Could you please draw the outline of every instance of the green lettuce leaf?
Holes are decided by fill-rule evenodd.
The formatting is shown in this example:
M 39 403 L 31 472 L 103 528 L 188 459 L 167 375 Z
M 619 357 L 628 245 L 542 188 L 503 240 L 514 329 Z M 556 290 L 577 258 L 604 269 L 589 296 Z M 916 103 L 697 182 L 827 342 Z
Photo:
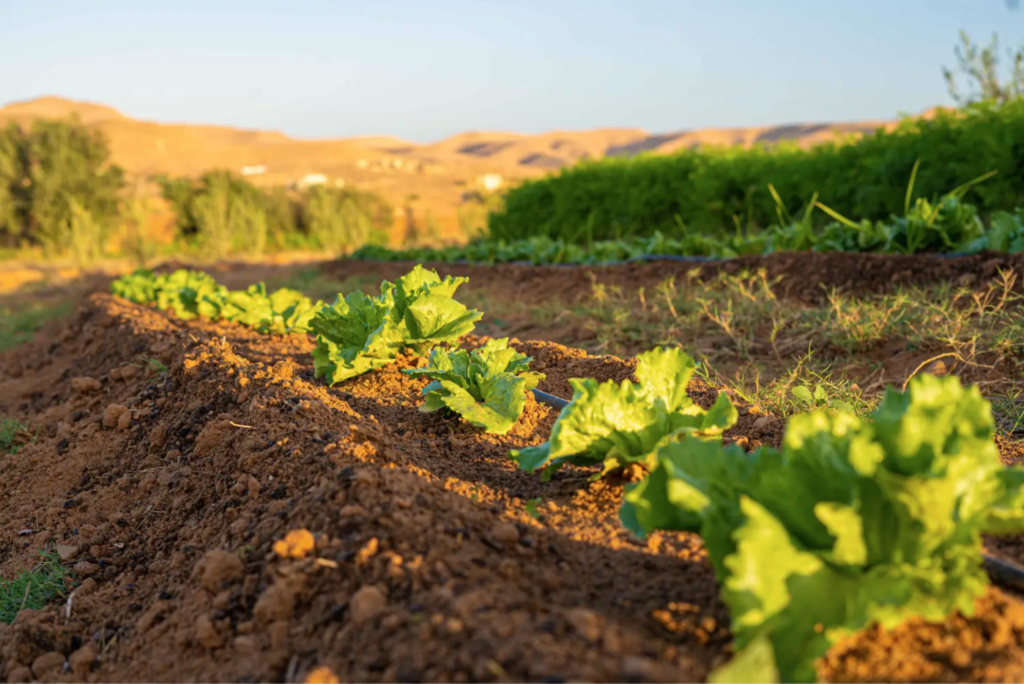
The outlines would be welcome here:
M 711 678 L 717 681 L 815 681 L 815 662 L 837 639 L 875 623 L 889 629 L 914 616 L 937 621 L 957 610 L 968 616 L 989 582 L 982 568 L 981 534 L 1016 534 L 1024 530 L 1024 469 L 1002 467 L 996 450 L 991 407 L 976 387 L 965 388 L 954 375 L 942 379 L 924 374 L 912 380 L 905 394 L 890 389 L 870 420 L 822 410 L 790 418 L 781 451 L 764 448 L 747 455 L 741 449 L 688 439 L 661 448 L 657 465 L 645 480 L 629 488 L 619 517 L 628 528 L 642 535 L 659 528 L 699 532 L 715 568 L 730 615 L 738 656 Z M 745 648 L 757 646 L 757 656 L 744 656 Z
M 413 270 L 393 283 L 383 280 L 378 298 L 355 292 L 329 306 L 321 307 L 309 320 L 309 327 L 317 333 L 317 347 L 313 353 L 316 377 L 325 377 L 331 385 L 387 365 L 401 352 L 408 351 L 423 356 L 439 344 L 453 342 L 472 331 L 483 313 L 469 309 L 452 298 L 457 287 L 469 279 L 448 277 L 443 280 L 434 272 L 417 265 Z
M 129 274 L 123 275 L 111 282 L 111 293 L 135 303 L 147 305 L 155 301 L 157 288 L 157 277 L 150 269 L 140 268 Z
M 509 347 L 507 338 L 489 341 L 474 351 L 456 350 L 452 352 L 436 349 L 430 353 L 428 367 L 403 370 L 407 375 L 432 378 L 431 382 L 423 389 L 424 403 L 420 410 L 428 412 L 446 408 L 460 415 L 466 420 L 492 434 L 505 434 L 515 425 L 525 408 L 526 393 L 535 388 L 545 375 L 527 371 L 529 363 L 532 359 Z
M 219 318 L 221 308 L 228 291 L 206 273 L 181 269 L 169 274 L 156 275 L 147 269 L 138 269 L 133 273 L 114 280 L 111 285 L 112 293 L 140 304 L 154 305 L 159 309 L 172 311 L 179 319 L 188 320 L 201 316 L 214 320 Z
M 667 349 L 658 348 L 637 356 L 636 384 L 625 380 L 618 386 L 612 381 L 600 383 L 593 379 L 570 379 L 574 392 L 572 400 L 561 412 L 546 443 L 511 452 L 510 456 L 518 462 L 521 469 L 531 473 L 542 468 L 545 480 L 565 464 L 585 466 L 603 464 L 603 470 L 595 478 L 635 462 L 652 469 L 657 463 L 656 455 L 659 448 L 686 435 L 717 438 L 737 421 L 736 409 L 724 394 L 720 394 L 710 410 L 703 410 L 685 392 L 697 364 L 679 348 Z
M 300 292 L 286 288 L 279 289 L 268 295 L 265 284 L 261 282 L 243 291 L 232 291 L 227 294 L 221 310 L 221 317 L 227 320 L 251 327 L 264 334 L 278 334 L 305 333 L 310 331 L 310 321 L 322 306 L 322 302 L 314 302 Z

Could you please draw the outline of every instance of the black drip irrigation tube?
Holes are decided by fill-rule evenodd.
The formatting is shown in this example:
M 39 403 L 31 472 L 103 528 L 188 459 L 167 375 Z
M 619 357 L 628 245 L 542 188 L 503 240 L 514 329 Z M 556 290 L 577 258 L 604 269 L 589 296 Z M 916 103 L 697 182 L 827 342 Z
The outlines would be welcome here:
M 1013 562 L 997 558 L 988 554 L 983 554 L 983 567 L 993 582 L 1001 587 L 1024 593 L 1024 567 Z M 560 411 L 570 403 L 562 398 L 534 389 L 532 391 L 537 401 Z
M 531 261 L 488 262 L 484 261 L 474 261 L 463 259 L 445 262 L 434 262 L 452 265 L 487 266 L 540 266 L 564 268 L 582 268 L 626 265 L 634 263 L 647 263 L 663 261 L 706 264 L 719 263 L 725 263 L 747 257 L 714 257 L 663 255 L 641 255 L 623 260 L 605 261 L 586 264 L 568 263 L 535 263 Z M 808 254 L 848 254 L 894 256 L 927 256 L 939 258 L 958 258 L 974 256 L 974 253 L 930 253 L 926 252 L 911 254 L 888 254 L 872 252 L 808 252 Z M 383 261 L 375 259 L 357 259 L 361 261 L 374 261 L 380 263 L 395 263 L 390 261 Z M 772 254 L 797 253 L 802 252 L 775 252 L 767 254 L 747 256 L 768 256 Z M 409 258 L 402 261 L 415 261 Z
M 559 411 L 569 404 L 569 402 L 561 398 L 541 391 L 537 389 L 533 389 L 532 391 L 536 400 L 541 403 L 545 404 Z

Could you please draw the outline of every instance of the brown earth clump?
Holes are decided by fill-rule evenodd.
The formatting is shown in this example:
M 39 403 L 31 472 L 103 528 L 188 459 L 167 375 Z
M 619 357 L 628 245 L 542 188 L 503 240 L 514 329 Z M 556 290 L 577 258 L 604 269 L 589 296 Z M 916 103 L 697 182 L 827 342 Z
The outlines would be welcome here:
M 519 471 L 506 452 L 546 440 L 556 415 L 531 399 L 522 419 L 507 436 L 485 435 L 461 422 L 417 410 L 424 382 L 399 372 L 424 360 L 401 357 L 395 365 L 331 388 L 312 378 L 311 338 L 262 336 L 229 324 L 186 322 L 106 295 L 92 295 L 69 322 L 49 328 L 32 343 L 0 354 L 0 414 L 31 422 L 38 440 L 0 461 L 0 576 L 9 577 L 34 565 L 38 547 L 59 542 L 76 571 L 76 587 L 68 600 L 39 611 L 22 611 L 12 625 L 0 625 L 0 678 L 9 681 L 457 681 L 693 681 L 730 656 L 729 620 L 699 537 L 665 532 L 640 542 L 625 531 L 616 518 L 626 479 L 589 483 L 590 470 L 565 468 L 547 483 Z M 983 680 L 1020 678 L 1024 624 L 1019 600 L 994 588 L 970 620 L 955 616 L 939 625 L 912 623 L 886 636 L 870 632 L 834 649 L 820 666 L 832 680 Z M 570 377 L 630 378 L 633 363 L 555 345 L 515 342 L 548 376 L 540 389 L 568 398 Z M 779 444 L 782 422 L 741 406 L 740 423 L 726 438 L 745 445 Z M 716 391 L 694 380 L 690 393 L 704 406 L 714 400 Z

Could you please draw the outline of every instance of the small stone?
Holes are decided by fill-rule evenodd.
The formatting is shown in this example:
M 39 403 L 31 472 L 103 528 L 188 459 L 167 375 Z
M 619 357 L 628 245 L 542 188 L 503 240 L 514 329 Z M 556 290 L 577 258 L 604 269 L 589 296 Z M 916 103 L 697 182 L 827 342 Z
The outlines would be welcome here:
M 944 376 L 949 374 L 950 368 L 941 358 L 932 362 L 923 368 L 921 372 L 927 374 L 938 376 Z
M 71 669 L 74 675 L 80 679 L 84 679 L 90 671 L 98 656 L 95 646 L 91 642 L 87 642 L 84 646 L 72 653 L 68 660 Z
M 75 546 L 60 544 L 56 544 L 56 551 L 59 557 L 63 561 L 69 561 L 75 558 L 79 552 L 79 547 Z
M 263 592 L 258 599 L 253 609 L 253 614 L 257 621 L 266 624 L 278 621 L 286 621 L 290 619 L 296 605 L 299 586 L 297 582 L 302 580 L 298 579 L 294 581 L 279 580 Z
M 195 640 L 205 648 L 212 649 L 219 648 L 223 645 L 224 641 L 211 620 L 207 615 L 200 615 L 196 620 L 194 627 L 195 636 Z
M 656 664 L 651 659 L 635 656 L 626 657 L 622 662 L 621 669 L 622 678 L 626 681 L 637 681 L 652 680 L 657 669 Z
M 136 366 L 132 365 L 128 365 L 120 368 L 120 375 L 121 379 L 125 380 L 129 380 L 138 376 L 141 370 Z
M 84 577 L 89 577 L 95 574 L 99 569 L 97 565 L 88 561 L 82 560 L 77 563 L 73 566 L 73 570 L 76 575 Z
M 572 626 L 575 631 L 587 641 L 592 643 L 596 642 L 600 639 L 602 632 L 601 618 L 593 611 L 585 608 L 575 608 L 568 611 L 566 615 L 567 620 Z
M 499 522 L 491 529 L 490 536 L 493 541 L 504 544 L 513 544 L 519 541 L 519 531 L 513 523 L 507 522 Z
M 98 586 L 96 580 L 90 577 L 83 581 L 81 585 L 75 590 L 76 596 L 86 596 L 94 592 Z
M 120 416 L 128 412 L 128 408 L 126 406 L 119 404 L 111 404 L 106 407 L 103 414 L 102 423 L 104 427 L 113 428 L 117 426 Z
M 303 528 L 289 531 L 283 539 L 276 542 L 273 546 L 274 552 L 279 556 L 285 558 L 301 559 L 313 551 L 315 547 L 315 539 L 313 535 L 309 530 Z
M 755 429 L 761 430 L 765 429 L 769 427 L 775 423 L 776 419 L 772 416 L 764 415 L 755 420 L 752 427 Z
M 371 620 L 383 611 L 387 605 L 387 599 L 378 587 L 371 585 L 364 585 L 351 598 L 349 604 L 349 613 L 354 624 L 359 625 Z
M 244 566 L 240 558 L 236 555 L 220 549 L 213 549 L 205 554 L 202 564 L 201 584 L 212 593 L 217 593 L 222 590 L 223 584 L 237 581 L 242 578 L 244 571 Z
M 29 667 L 19 666 L 9 670 L 6 681 L 10 684 L 19 684 L 31 682 L 33 681 L 33 677 L 32 672 Z
M 256 648 L 256 641 L 252 636 L 246 635 L 236 636 L 233 642 L 233 646 L 235 650 L 242 654 L 251 654 L 255 652 Z
M 340 684 L 340 679 L 329 667 L 321 666 L 310 671 L 303 680 L 303 684 Z
M 271 624 L 267 627 L 267 632 L 270 637 L 270 643 L 273 650 L 285 649 L 288 645 L 290 626 L 288 621 L 278 621 Z
M 56 652 L 48 652 L 36 658 L 33 662 L 31 668 L 34 675 L 38 679 L 50 680 L 52 675 L 59 673 L 63 668 L 66 660 L 63 654 Z
M 379 552 L 379 541 L 377 537 L 372 537 L 360 549 L 357 553 L 355 559 L 357 564 L 364 564 L 374 557 Z
M 130 412 L 126 411 L 119 416 L 117 420 L 117 428 L 122 431 L 126 430 L 130 427 L 131 423 L 132 417 Z
M 115 380 L 120 380 L 122 376 L 121 375 L 121 368 L 113 368 L 109 373 L 110 379 Z
M 91 377 L 76 377 L 71 379 L 72 389 L 79 394 L 85 394 L 98 391 L 103 387 L 100 381 Z

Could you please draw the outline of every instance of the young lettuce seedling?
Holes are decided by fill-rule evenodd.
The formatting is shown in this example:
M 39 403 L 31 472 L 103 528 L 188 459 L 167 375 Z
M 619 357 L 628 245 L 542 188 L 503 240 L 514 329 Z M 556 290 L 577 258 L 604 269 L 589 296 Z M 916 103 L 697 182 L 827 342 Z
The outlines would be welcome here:
M 312 352 L 316 376 L 325 377 L 331 386 L 391 363 L 399 352 L 408 351 L 420 356 L 426 355 L 438 344 L 452 342 L 471 332 L 483 314 L 454 300 L 455 290 L 469 279 L 448 277 L 443 280 L 436 273 L 417 265 L 413 270 L 393 283 L 382 281 L 380 297 L 369 297 L 361 292 L 353 292 L 343 299 L 340 295 L 334 304 L 320 309 L 310 322 L 310 326 L 317 334 L 317 348 Z
M 222 318 L 253 328 L 263 334 L 278 334 L 305 333 L 310 331 L 310 321 L 324 305 L 322 301 L 315 302 L 298 291 L 286 288 L 279 289 L 268 295 L 265 284 L 261 282 L 242 291 L 230 291 L 225 298 L 221 311 Z
M 723 598 L 729 609 L 738 655 L 711 680 L 813 682 L 816 678 L 815 662 L 840 638 L 875 623 L 889 629 L 914 616 L 937 621 L 958 610 L 969 617 L 989 582 L 982 565 L 981 534 L 1015 534 L 1024 531 L 1024 469 L 1004 467 L 998 458 L 991 407 L 976 387 L 964 388 L 955 376 L 939 378 L 925 374 L 912 380 L 905 395 L 890 388 L 871 419 L 821 410 L 791 417 L 788 423 L 781 452 L 766 447 L 747 455 L 742 449 L 688 439 L 661 448 L 657 467 L 642 481 L 627 490 L 620 517 L 626 527 L 641 535 L 660 529 L 699 532 L 717 573 Z
M 639 382 L 635 384 L 625 380 L 618 386 L 611 380 L 600 384 L 592 378 L 570 380 L 574 393 L 572 400 L 561 412 L 551 432 L 549 440 L 542 445 L 511 451 L 510 456 L 519 463 L 520 468 L 531 473 L 543 468 L 543 479 L 547 480 L 566 463 L 585 466 L 603 464 L 603 470 L 595 478 L 634 463 L 650 468 L 657 466 L 657 452 L 660 447 L 689 435 L 705 438 L 720 438 L 724 431 L 735 424 L 738 416 L 735 408 L 724 394 L 720 394 L 709 411 L 695 404 L 687 393 L 687 387 L 696 367 L 694 360 L 679 348 L 667 349 L 657 348 L 639 355 L 635 375 Z
M 189 320 L 202 315 L 212 320 L 220 317 L 220 312 L 228 293 L 227 289 L 206 273 L 181 269 L 166 275 L 156 275 L 147 269 L 138 269 L 131 274 L 122 276 L 111 283 L 112 293 L 140 304 L 153 305 L 162 310 L 172 310 L 177 317 L 183 320 Z
M 432 380 L 422 391 L 425 400 L 420 410 L 429 412 L 441 409 L 448 409 L 460 415 L 466 420 L 492 434 L 505 434 L 513 427 L 525 408 L 527 392 L 536 387 L 545 375 L 527 370 L 532 359 L 508 347 L 508 338 L 487 341 L 483 347 L 469 352 L 460 349 L 450 353 L 440 349 L 432 350 L 427 368 L 402 370 L 406 374 L 416 377 L 427 377 Z

